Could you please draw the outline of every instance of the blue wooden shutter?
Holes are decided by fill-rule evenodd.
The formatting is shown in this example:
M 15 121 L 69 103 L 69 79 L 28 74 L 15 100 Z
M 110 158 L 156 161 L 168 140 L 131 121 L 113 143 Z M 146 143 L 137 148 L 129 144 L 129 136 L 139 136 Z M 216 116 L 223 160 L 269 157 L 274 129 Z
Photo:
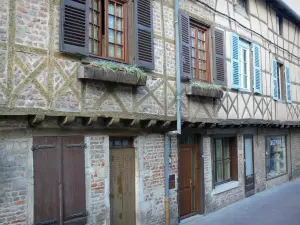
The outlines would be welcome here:
M 290 70 L 288 66 L 286 66 L 285 68 L 285 72 L 286 88 L 286 98 L 288 103 L 292 103 L 292 99 L 291 86 L 290 74 Z
M 190 20 L 189 16 L 183 13 L 180 13 L 180 29 L 181 45 L 180 43 L 181 49 L 181 78 L 184 79 L 190 79 L 192 78 L 191 71 L 191 60 L 190 41 Z
M 261 71 L 261 61 L 260 46 L 256 44 L 253 44 L 253 55 L 254 73 L 254 92 L 257 93 L 262 94 Z
M 272 65 L 272 70 L 273 86 L 273 98 L 276 100 L 278 100 L 278 80 L 277 67 L 277 63 L 276 59 L 274 59 Z
M 231 58 L 231 64 L 232 84 L 232 88 L 237 89 L 241 88 L 240 87 L 240 73 L 239 56 L 239 37 L 237 34 L 233 33 L 232 34 L 231 47 L 232 51 Z

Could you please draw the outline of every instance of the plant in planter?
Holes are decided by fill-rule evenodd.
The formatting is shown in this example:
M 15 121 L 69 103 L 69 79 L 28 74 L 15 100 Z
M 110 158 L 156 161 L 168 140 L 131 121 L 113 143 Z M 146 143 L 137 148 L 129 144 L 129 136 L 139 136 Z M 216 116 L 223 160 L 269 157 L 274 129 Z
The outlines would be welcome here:
M 206 83 L 198 81 L 190 81 L 190 82 L 186 89 L 187 93 L 187 95 L 193 95 L 206 97 L 217 98 L 222 98 L 223 96 L 222 86 L 219 85 Z

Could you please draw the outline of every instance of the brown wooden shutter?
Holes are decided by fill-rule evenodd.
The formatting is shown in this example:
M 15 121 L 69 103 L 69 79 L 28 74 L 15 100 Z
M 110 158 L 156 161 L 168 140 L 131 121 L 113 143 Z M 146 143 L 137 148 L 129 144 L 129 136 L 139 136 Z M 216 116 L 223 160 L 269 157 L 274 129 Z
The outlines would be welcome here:
M 41 222 L 53 222 L 50 224 L 59 224 L 60 213 L 59 182 L 59 169 L 60 165 L 59 156 L 59 141 L 58 137 L 34 137 L 33 142 L 33 147 L 34 173 L 34 217 L 35 223 Z
M 231 161 L 231 165 L 230 163 L 231 169 L 231 179 L 234 180 L 238 181 L 238 161 L 237 144 L 237 138 L 233 138 L 231 139 L 230 140 L 230 145 Z
M 135 61 L 137 66 L 142 67 L 148 69 L 154 69 L 154 58 L 153 35 L 153 31 L 152 8 L 152 0 L 135 0 L 135 7 L 136 39 L 137 43 L 136 48 L 136 57 Z
M 86 202 L 85 179 L 85 169 L 84 146 L 84 136 L 71 136 L 69 137 L 63 137 L 62 141 L 63 157 L 63 192 L 64 224 L 75 224 L 77 225 L 86 224 Z
M 225 63 L 226 59 L 225 52 L 225 36 L 224 31 L 223 31 L 216 29 L 214 31 L 214 48 L 215 52 L 214 56 L 214 69 L 215 67 L 214 76 L 214 83 L 217 84 L 224 86 L 226 86 L 226 74 Z
M 60 48 L 62 52 L 87 56 L 89 54 L 88 39 L 89 31 L 88 33 L 89 25 L 89 0 L 61 0 L 61 25 L 60 44 Z
M 190 79 L 192 78 L 191 69 L 191 59 L 190 40 L 190 20 L 189 16 L 183 13 L 180 13 L 180 19 L 179 17 L 180 23 L 180 31 L 181 51 L 181 78 L 184 79 Z

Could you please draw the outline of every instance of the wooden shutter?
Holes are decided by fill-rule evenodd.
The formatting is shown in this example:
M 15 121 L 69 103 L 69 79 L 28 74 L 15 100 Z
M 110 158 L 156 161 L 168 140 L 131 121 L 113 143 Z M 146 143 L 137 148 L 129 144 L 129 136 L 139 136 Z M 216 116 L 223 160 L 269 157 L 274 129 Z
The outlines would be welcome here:
M 89 0 L 61 0 L 61 25 L 60 44 L 60 48 L 62 52 L 87 56 L 89 54 L 88 39 L 89 31 L 88 33 L 89 25 Z
M 135 8 L 136 38 L 137 43 L 136 56 L 136 65 L 147 69 L 154 69 L 154 58 L 153 35 L 153 30 L 152 7 L 152 0 L 136 0 L 135 3 Z
M 69 137 L 63 137 L 62 141 L 63 157 L 63 189 L 64 224 L 75 224 L 77 225 L 86 224 L 86 204 L 85 177 L 85 169 L 84 146 L 84 136 L 71 136 Z
M 272 67 L 272 71 L 273 85 L 273 98 L 276 100 L 278 100 L 278 84 L 277 63 L 276 59 L 273 59 Z
M 181 56 L 181 78 L 184 79 L 190 79 L 192 78 L 191 69 L 191 59 L 190 40 L 190 20 L 189 16 L 183 13 L 180 13 L 180 19 L 179 17 L 180 23 L 180 40 L 181 52 L 180 50 Z
M 231 59 L 231 64 L 232 84 L 232 88 L 237 89 L 241 88 L 240 87 L 240 74 L 239 55 L 239 37 L 237 34 L 233 33 L 232 32 L 231 46 L 232 50 Z
M 215 64 L 214 66 L 215 68 L 214 83 L 221 85 L 226 86 L 225 63 L 226 59 L 225 58 L 225 35 L 224 31 L 223 31 L 216 29 L 214 31 L 214 42 L 215 58 L 214 62 Z
M 60 219 L 60 214 L 59 181 L 59 170 L 60 166 L 59 155 L 59 142 L 58 137 L 34 137 L 33 142 L 33 147 L 34 173 L 34 217 L 35 223 L 43 223 L 49 222 L 46 224 L 59 224 Z
M 253 55 L 254 73 L 254 92 L 261 94 L 262 94 L 261 71 L 261 61 L 260 46 L 256 44 L 253 44 Z
M 238 181 L 238 161 L 237 144 L 237 140 L 236 138 L 232 138 L 231 140 L 230 138 L 230 146 L 231 162 L 230 166 L 231 168 L 231 179 L 234 180 Z
M 291 86 L 290 71 L 289 67 L 287 66 L 285 66 L 285 73 L 286 89 L 286 98 L 288 103 L 292 103 L 292 99 Z

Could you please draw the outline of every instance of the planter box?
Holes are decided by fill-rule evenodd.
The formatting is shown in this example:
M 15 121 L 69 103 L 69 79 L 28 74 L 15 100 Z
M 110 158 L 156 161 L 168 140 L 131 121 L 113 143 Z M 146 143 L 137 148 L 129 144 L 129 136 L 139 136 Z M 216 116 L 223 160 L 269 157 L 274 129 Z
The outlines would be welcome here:
M 186 87 L 186 95 L 201 96 L 205 97 L 209 97 L 217 99 L 221 99 L 223 96 L 223 91 L 219 89 L 214 89 L 204 88 L 196 86 L 193 86 L 191 85 Z
M 82 79 L 97 80 L 113 82 L 120 83 L 135 85 L 146 85 L 147 77 L 145 76 L 140 77 L 140 78 L 134 73 L 127 72 L 123 71 L 118 71 L 104 70 L 106 69 L 90 66 L 80 66 L 78 70 L 78 79 Z

